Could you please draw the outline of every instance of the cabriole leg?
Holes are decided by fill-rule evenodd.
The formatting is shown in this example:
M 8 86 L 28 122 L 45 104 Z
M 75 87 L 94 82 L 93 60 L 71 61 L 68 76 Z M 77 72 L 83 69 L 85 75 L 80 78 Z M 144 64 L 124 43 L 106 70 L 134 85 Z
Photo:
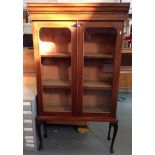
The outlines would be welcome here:
M 45 120 L 43 124 L 44 128 L 44 137 L 47 138 L 47 124 Z
M 111 127 L 112 125 L 110 121 L 109 126 L 108 135 L 107 139 L 110 140 L 111 140 L 110 135 L 111 131 Z
M 117 133 L 118 129 L 118 122 L 112 122 L 111 125 L 113 127 L 114 131 L 113 130 L 113 135 L 110 148 L 110 153 L 114 153 L 114 151 L 113 147 Z

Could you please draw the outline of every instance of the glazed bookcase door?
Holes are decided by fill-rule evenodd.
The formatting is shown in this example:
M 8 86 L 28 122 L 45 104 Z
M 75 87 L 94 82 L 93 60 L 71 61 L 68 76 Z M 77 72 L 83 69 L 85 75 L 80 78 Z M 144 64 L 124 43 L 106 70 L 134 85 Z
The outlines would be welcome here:
M 73 59 L 76 57 L 76 50 L 75 46 L 76 42 L 76 28 L 72 27 L 76 22 L 70 22 L 64 21 L 56 22 L 37 22 L 38 34 L 38 55 L 36 54 L 39 58 L 39 63 L 38 72 L 39 72 L 37 80 L 38 80 L 38 84 L 40 88 L 38 93 L 40 98 L 39 99 L 40 109 L 41 113 L 48 114 L 60 114 L 66 113 L 71 114 L 75 112 L 76 100 L 77 99 L 72 97 L 76 95 L 76 86 L 74 83 L 76 81 L 75 76 L 73 69 L 76 70 L 76 60 Z
M 115 74 L 114 69 L 115 71 L 115 56 L 117 37 L 117 29 L 115 23 L 109 22 L 85 22 L 79 21 L 80 28 L 79 26 L 78 30 L 79 38 L 83 38 L 83 40 L 78 39 L 80 46 L 78 53 L 80 53 L 79 59 L 81 59 L 82 64 L 79 64 L 79 75 L 82 75 L 79 79 L 79 99 L 80 97 L 79 104 L 80 104 L 79 113 L 91 115 L 94 114 L 99 114 L 99 116 L 102 114 L 107 116 L 112 114 L 114 106 L 115 106 L 113 102 L 114 93 L 113 91 Z

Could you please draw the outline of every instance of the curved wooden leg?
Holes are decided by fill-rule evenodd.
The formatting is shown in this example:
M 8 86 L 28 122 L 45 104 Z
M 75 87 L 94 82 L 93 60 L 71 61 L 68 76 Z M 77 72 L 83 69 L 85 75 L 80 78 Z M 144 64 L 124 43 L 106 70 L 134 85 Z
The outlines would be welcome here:
M 112 125 L 110 121 L 109 126 L 108 135 L 107 139 L 110 140 L 111 140 L 110 135 L 111 131 L 111 127 Z
M 39 141 L 39 143 L 38 150 L 42 150 L 43 146 L 42 139 L 41 130 L 41 126 L 43 122 L 39 120 L 36 119 L 36 129 Z
M 113 134 L 112 140 L 110 148 L 110 153 L 114 153 L 114 151 L 113 147 L 117 133 L 118 129 L 118 122 L 112 122 L 111 125 L 114 129 Z
M 47 138 L 47 125 L 45 120 L 43 124 L 44 128 L 44 137 Z

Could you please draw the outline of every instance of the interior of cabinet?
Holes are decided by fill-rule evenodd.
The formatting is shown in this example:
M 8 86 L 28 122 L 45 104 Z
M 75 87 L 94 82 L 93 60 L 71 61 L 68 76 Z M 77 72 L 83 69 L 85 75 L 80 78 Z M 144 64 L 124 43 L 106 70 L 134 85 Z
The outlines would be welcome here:
M 65 28 L 41 28 L 39 34 L 39 46 L 41 58 L 41 73 L 42 77 L 43 97 L 43 107 L 45 112 L 67 112 L 71 111 L 71 33 L 69 29 Z
M 115 48 L 116 40 L 116 29 L 110 28 L 93 27 L 91 28 L 86 28 L 84 32 L 84 53 L 83 84 L 83 107 L 82 111 L 86 113 L 94 113 L 111 112 L 111 104 L 113 75 L 114 59 Z M 42 77 L 43 97 L 43 107 L 45 112 L 71 112 L 71 71 L 71 33 L 69 29 L 65 28 L 41 28 L 39 32 L 39 48 L 41 59 L 41 73 Z
M 111 90 L 106 90 L 90 89 L 84 89 L 83 102 L 83 112 L 86 113 L 95 113 L 110 112 L 111 110 Z
M 43 96 L 43 100 L 44 102 L 43 107 L 45 112 L 71 112 L 71 107 L 72 109 L 71 102 L 71 94 L 70 89 L 54 89 L 44 88 Z
M 112 87 L 113 77 L 114 58 L 116 39 L 116 29 L 112 28 L 91 27 L 93 28 L 86 28 L 84 32 L 84 59 L 83 80 L 83 112 L 87 113 L 110 112 L 111 108 Z

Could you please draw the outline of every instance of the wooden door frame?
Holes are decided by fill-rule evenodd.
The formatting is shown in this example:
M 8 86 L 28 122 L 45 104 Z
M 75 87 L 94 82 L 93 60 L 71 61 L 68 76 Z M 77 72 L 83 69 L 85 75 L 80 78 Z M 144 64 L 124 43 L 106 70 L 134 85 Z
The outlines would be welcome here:
M 55 116 L 60 115 L 64 116 L 69 115 L 67 116 L 73 115 L 77 115 L 77 110 L 76 112 L 77 106 L 77 92 L 78 88 L 77 75 L 77 34 L 77 28 L 72 26 L 77 23 L 75 22 L 77 21 L 38 21 L 33 21 L 32 24 L 33 35 L 34 47 L 34 55 L 36 67 L 36 75 L 37 87 L 37 91 L 38 111 L 38 115 L 41 116 Z M 41 58 L 39 50 L 39 32 L 42 27 L 47 28 L 68 28 L 71 32 L 71 43 L 72 47 L 71 62 L 72 81 L 71 88 L 71 96 L 72 108 L 71 112 L 44 112 L 43 107 L 43 89 L 42 85 L 41 66 Z
M 112 21 L 78 21 L 77 24 L 82 25 L 77 28 L 78 34 L 78 56 L 78 112 L 80 115 L 87 116 L 95 116 L 93 117 L 99 116 L 99 117 L 103 115 L 104 116 L 111 116 L 115 118 L 116 118 L 117 99 L 118 90 L 119 82 L 120 67 L 121 61 L 121 53 L 122 39 L 122 35 L 124 23 L 123 21 L 118 22 Z M 99 113 L 84 113 L 82 112 L 83 96 L 83 77 L 84 59 L 84 30 L 89 27 L 102 27 L 111 28 L 115 28 L 117 32 L 116 42 L 114 58 L 114 70 L 113 75 L 112 94 L 112 102 L 111 113 L 100 113 L 100 116 Z

